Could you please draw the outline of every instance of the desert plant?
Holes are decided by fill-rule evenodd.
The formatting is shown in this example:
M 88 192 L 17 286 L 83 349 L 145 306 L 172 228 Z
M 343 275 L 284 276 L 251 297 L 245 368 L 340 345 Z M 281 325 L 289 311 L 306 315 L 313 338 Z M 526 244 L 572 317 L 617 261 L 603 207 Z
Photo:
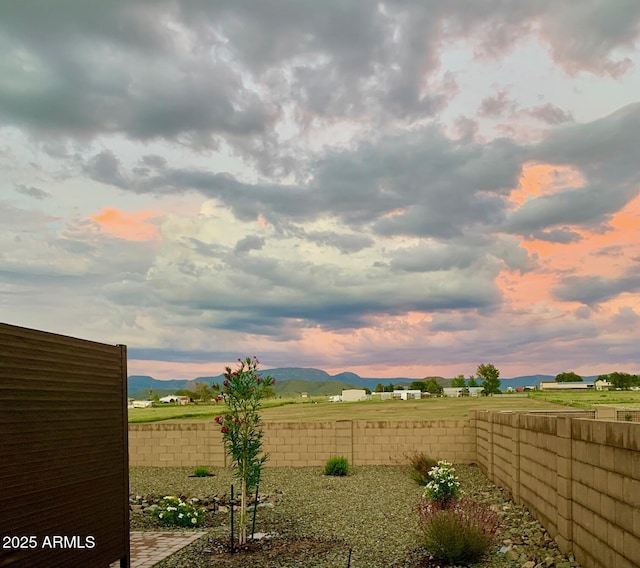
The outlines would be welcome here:
M 454 469 L 451 463 L 441 460 L 427 474 L 430 479 L 425 487 L 423 496 L 440 508 L 445 509 L 456 499 L 461 496 L 460 484 L 458 480 Z
M 428 474 L 431 469 L 437 465 L 437 461 L 431 458 L 424 453 L 415 453 L 410 459 L 411 470 L 410 475 L 413 480 L 420 486 L 426 486 L 430 479 Z
M 197 477 L 207 477 L 211 475 L 210 471 L 206 467 L 202 466 L 199 466 L 195 468 L 193 476 Z
M 347 458 L 343 456 L 335 456 L 328 459 L 325 465 L 324 472 L 325 475 L 336 476 L 347 476 L 349 469 L 349 463 Z
M 631 413 L 626 413 L 624 417 L 625 421 L 629 421 L 629 422 L 633 420 L 633 417 Z
M 268 458 L 262 451 L 263 431 L 259 411 L 266 390 L 275 383 L 273 377 L 262 377 L 257 373 L 258 359 L 248 357 L 244 360 L 238 359 L 239 366 L 234 372 L 227 366 L 224 375 L 225 379 L 222 385 L 212 385 L 212 389 L 219 394 L 218 400 L 224 400 L 228 412 L 215 418 L 216 423 L 220 426 L 224 444 L 231 461 L 235 477 L 240 483 L 239 545 L 245 545 L 247 538 L 247 502 L 248 494 L 259 481 L 262 467 Z
M 179 497 L 167 496 L 161 500 L 158 506 L 153 513 L 159 525 L 167 527 L 197 527 L 202 523 L 204 516 L 204 510 L 183 501 Z
M 445 562 L 449 565 L 461 565 L 466 566 L 480 561 L 485 555 L 494 542 L 499 520 L 497 514 L 482 504 L 466 499 L 455 500 L 447 509 L 442 509 L 435 503 L 428 500 L 423 500 L 418 507 L 419 519 L 419 525 L 425 549 L 437 560 Z

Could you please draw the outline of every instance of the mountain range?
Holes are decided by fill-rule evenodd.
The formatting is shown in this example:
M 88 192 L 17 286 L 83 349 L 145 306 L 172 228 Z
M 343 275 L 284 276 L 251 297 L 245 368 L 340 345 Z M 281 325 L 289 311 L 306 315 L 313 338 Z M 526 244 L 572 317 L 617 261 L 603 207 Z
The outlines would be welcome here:
M 368 388 L 373 391 L 378 384 L 387 385 L 408 385 L 415 380 L 426 380 L 433 378 L 444 386 L 448 386 L 451 380 L 441 377 L 428 377 L 421 379 L 403 377 L 389 378 L 364 378 L 352 372 L 343 372 L 332 376 L 324 370 L 309 368 L 286 367 L 262 370 L 260 374 L 264 376 L 269 375 L 276 379 L 275 391 L 280 396 L 285 396 L 302 392 L 308 392 L 310 396 L 338 394 L 345 388 Z M 128 396 L 141 397 L 145 398 L 151 388 L 155 394 L 162 396 L 172 393 L 176 390 L 185 389 L 194 390 L 196 382 L 219 383 L 224 380 L 223 375 L 199 377 L 191 380 L 181 379 L 158 380 L 150 376 L 134 375 L 128 377 Z M 501 388 L 537 385 L 542 381 L 554 381 L 554 376 L 537 374 L 501 379 Z M 586 381 L 596 377 L 584 377 Z

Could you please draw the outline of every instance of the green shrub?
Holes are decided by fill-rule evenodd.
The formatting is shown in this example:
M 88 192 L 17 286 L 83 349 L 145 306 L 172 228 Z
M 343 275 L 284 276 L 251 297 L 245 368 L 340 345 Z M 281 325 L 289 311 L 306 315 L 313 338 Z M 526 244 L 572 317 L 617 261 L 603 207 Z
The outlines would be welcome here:
M 411 470 L 410 475 L 413 480 L 420 486 L 425 486 L 430 480 L 428 474 L 431 469 L 437 465 L 437 462 L 423 453 L 415 453 L 410 459 Z
M 461 499 L 452 503 L 448 508 L 442 509 L 435 503 L 425 500 L 418 506 L 419 521 L 424 547 L 438 561 L 445 562 L 449 565 L 460 565 L 467 566 L 481 561 L 495 541 L 495 537 L 498 526 L 498 516 L 492 510 L 481 504 L 465 499 Z
M 204 510 L 183 501 L 177 497 L 167 496 L 161 500 L 158 506 L 154 511 L 153 514 L 160 526 L 171 527 L 195 527 L 200 526 L 204 518 Z
M 197 477 L 207 477 L 211 475 L 210 471 L 206 467 L 202 466 L 199 466 L 195 468 L 193 476 Z
M 459 498 L 461 494 L 460 485 L 453 467 L 451 463 L 441 460 L 428 473 L 429 480 L 425 487 L 424 496 L 441 509 L 447 508 L 451 502 Z
M 336 476 L 347 476 L 349 469 L 349 463 L 347 458 L 343 456 L 335 456 L 326 461 L 324 472 L 325 475 Z

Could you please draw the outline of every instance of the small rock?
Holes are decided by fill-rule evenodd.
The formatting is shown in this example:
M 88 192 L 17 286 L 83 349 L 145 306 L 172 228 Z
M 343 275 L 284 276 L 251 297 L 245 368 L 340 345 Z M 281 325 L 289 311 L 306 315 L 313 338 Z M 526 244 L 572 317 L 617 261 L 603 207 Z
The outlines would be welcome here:
M 535 568 L 535 562 L 533 561 L 528 561 L 522 565 L 522 568 Z

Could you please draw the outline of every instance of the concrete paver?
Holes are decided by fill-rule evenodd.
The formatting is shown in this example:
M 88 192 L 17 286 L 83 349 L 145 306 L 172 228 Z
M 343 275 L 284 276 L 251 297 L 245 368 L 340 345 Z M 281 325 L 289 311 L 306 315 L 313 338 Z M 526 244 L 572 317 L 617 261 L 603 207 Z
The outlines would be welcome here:
M 131 568 L 150 568 L 157 563 L 180 550 L 206 534 L 205 532 L 160 532 L 132 531 L 130 534 Z M 110 568 L 119 568 L 119 561 L 110 564 Z

